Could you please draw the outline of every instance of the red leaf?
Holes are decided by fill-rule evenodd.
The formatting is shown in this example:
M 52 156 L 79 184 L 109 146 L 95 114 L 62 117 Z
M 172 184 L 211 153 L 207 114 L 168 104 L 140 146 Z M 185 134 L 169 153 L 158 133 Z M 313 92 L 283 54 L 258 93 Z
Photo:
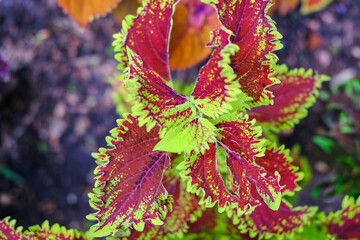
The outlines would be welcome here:
M 170 160 L 166 152 L 156 151 L 151 151 L 160 139 L 158 135 L 158 126 L 148 133 L 144 127 L 140 127 L 137 119 L 130 115 L 126 119 L 120 122 L 118 128 L 112 130 L 112 135 L 116 139 L 107 139 L 110 145 L 114 146 L 113 150 L 100 149 L 100 154 L 96 154 L 98 166 L 94 172 L 99 175 L 95 184 L 94 194 L 92 194 L 90 203 L 97 212 L 89 216 L 89 219 L 99 220 L 99 223 L 90 229 L 93 237 L 109 235 L 118 229 L 126 229 L 134 224 L 135 229 L 142 230 L 146 220 L 150 220 L 156 224 L 161 224 L 162 222 L 158 214 L 162 214 L 166 213 L 166 208 L 158 201 L 167 199 L 167 193 L 162 183 L 162 178 L 164 170 L 169 167 Z
M 17 221 L 13 220 L 9 221 L 10 219 L 10 217 L 8 217 L 0 221 L 0 238 L 3 240 L 27 240 L 28 238 L 22 235 L 21 230 L 22 232 L 22 227 L 15 228 L 15 222 Z
M 327 224 L 328 232 L 335 235 L 340 239 L 360 239 L 360 196 L 355 202 L 355 199 L 351 197 L 346 196 L 343 201 L 342 206 L 342 210 L 340 210 L 335 213 L 329 213 Z
M 195 195 L 191 194 L 186 191 L 186 185 L 179 180 L 174 177 L 167 176 L 164 182 L 164 184 L 169 193 L 174 198 L 173 208 L 171 212 L 166 216 L 165 222 L 162 226 L 157 226 L 149 224 L 146 225 L 143 232 L 137 232 L 133 231 L 128 239 L 131 240 L 141 239 L 145 240 L 164 239 L 177 237 L 182 239 L 183 233 L 187 231 L 189 223 L 195 221 L 196 218 L 201 214 L 202 210 Z
M 264 140 L 259 140 L 258 138 L 261 134 L 261 128 L 253 127 L 253 123 L 247 121 L 247 116 L 242 116 L 242 114 L 233 114 L 223 116 L 217 120 L 218 124 L 215 125 L 219 130 L 221 137 L 220 146 L 224 148 L 228 154 L 227 163 L 233 177 L 233 191 L 240 199 L 245 204 L 250 203 L 251 206 L 257 206 L 259 203 L 258 199 L 263 199 L 270 208 L 276 210 L 279 206 L 281 198 L 281 192 L 278 181 L 278 175 L 272 176 L 267 175 L 267 173 L 263 168 L 256 165 L 255 161 L 255 157 L 259 157 L 263 156 L 262 147 Z M 255 186 L 258 194 L 254 195 L 250 192 L 251 186 Z M 246 205 L 241 206 L 241 210 L 245 209 Z
M 167 128 L 178 125 L 183 122 L 192 118 L 195 113 L 195 109 L 186 97 L 180 94 L 178 94 L 163 82 L 160 77 L 156 72 L 147 69 L 143 67 L 141 59 L 138 55 L 131 55 L 131 59 L 130 72 L 131 76 L 129 86 L 134 89 L 130 90 L 134 93 L 137 103 L 133 109 L 133 113 L 138 116 L 141 116 L 139 120 L 141 125 L 148 122 L 148 129 L 152 128 L 157 122 L 162 128 Z
M 221 49 L 215 49 L 207 64 L 201 68 L 192 96 L 197 107 L 201 112 L 211 117 L 215 118 L 233 108 L 228 102 L 236 100 L 240 101 L 240 97 L 236 96 L 242 91 L 239 91 L 240 86 L 235 80 L 234 82 L 235 76 L 232 70 L 228 64 L 230 60 L 230 56 L 235 54 L 236 48 L 232 45 L 228 45 Z
M 281 198 L 281 192 L 278 181 L 279 181 L 279 176 L 274 177 L 270 176 L 264 176 L 268 173 L 261 167 L 259 167 L 250 163 L 245 159 L 241 157 L 236 153 L 230 151 L 226 149 L 228 154 L 227 163 L 228 167 L 229 167 L 233 177 L 233 192 L 237 194 L 241 201 L 239 207 L 241 211 L 246 211 L 248 206 L 250 210 L 252 207 L 257 206 L 262 203 L 260 201 L 262 198 L 268 207 L 269 206 L 271 209 L 278 210 Z M 255 187 L 256 191 L 251 192 L 251 188 Z
M 301 10 L 300 8 L 300 10 L 302 14 L 308 14 L 319 11 L 323 9 L 333 1 L 331 0 L 302 0 Z
M 209 149 L 203 154 L 195 153 L 194 151 L 188 156 L 186 156 L 185 161 L 181 167 L 180 166 L 177 168 L 183 169 L 182 175 L 190 178 L 189 183 L 192 187 L 190 191 L 201 195 L 200 204 L 205 204 L 206 207 L 213 207 L 217 201 L 218 203 L 220 212 L 224 211 L 227 203 L 230 202 L 233 206 L 236 203 L 240 202 L 240 198 L 236 195 L 232 195 L 226 188 L 223 180 L 217 168 L 216 147 L 218 146 L 215 143 L 209 144 Z
M 232 58 L 231 65 L 237 77 L 236 80 L 241 84 L 241 90 L 249 96 L 253 98 L 253 105 L 268 104 L 268 99 L 272 100 L 271 93 L 265 89 L 277 81 L 270 75 L 274 72 L 273 68 L 278 58 L 272 52 L 282 47 L 278 40 L 281 36 L 277 31 L 272 20 L 265 14 L 269 5 L 270 0 L 260 1 L 254 1 L 246 0 L 242 1 L 220 0 L 215 5 L 218 11 L 220 22 L 234 34 L 230 37 L 230 41 L 238 46 L 239 50 Z
M 301 188 L 297 185 L 297 181 L 301 180 L 303 176 L 303 173 L 295 172 L 299 169 L 291 164 L 292 160 L 293 161 L 289 154 L 289 151 L 282 146 L 278 148 L 274 145 L 272 146 L 267 146 L 263 157 L 256 157 L 256 163 L 260 166 L 264 168 L 269 176 L 275 177 L 277 171 L 281 176 L 279 184 L 280 184 L 282 193 L 291 194 L 295 191 Z
M 171 79 L 169 65 L 168 49 L 169 45 L 169 36 L 171 28 L 171 19 L 175 5 L 178 0 L 150 0 L 145 2 L 146 3 L 136 18 L 127 17 L 123 27 L 122 33 L 115 35 L 116 40 L 113 45 L 116 45 L 115 50 L 118 54 L 114 56 L 121 62 L 120 69 L 123 70 L 128 66 L 127 47 L 128 47 L 140 57 L 143 63 L 144 68 L 155 72 L 160 76 L 162 80 L 166 82 Z
M 252 109 L 248 112 L 251 119 L 256 119 L 256 122 L 262 125 L 271 127 L 272 130 L 276 131 L 293 128 L 299 121 L 307 115 L 307 109 L 313 105 L 316 99 L 315 98 L 318 94 L 318 90 L 321 86 L 321 82 L 328 80 L 328 77 L 317 74 L 313 75 L 312 70 L 305 71 L 304 69 L 294 69 L 289 71 L 285 65 L 275 67 L 277 70 L 276 77 L 280 79 L 280 83 L 270 87 L 269 90 L 272 91 L 275 97 L 274 101 L 274 105 L 268 106 L 260 106 Z
M 215 125 L 219 129 L 219 133 L 221 136 L 221 141 L 225 144 L 227 148 L 234 152 L 237 152 L 242 157 L 247 159 L 250 163 L 254 163 L 254 156 L 262 156 L 264 151 L 262 147 L 264 140 L 260 140 L 259 138 L 261 135 L 261 128 L 253 126 L 255 122 L 249 122 L 247 115 L 243 116 L 242 114 L 230 114 L 224 115 L 215 121 L 219 123 Z
M 234 223 L 240 223 L 238 227 L 242 233 L 249 231 L 250 237 L 254 237 L 259 234 L 259 239 L 265 236 L 268 238 L 273 235 L 281 236 L 284 234 L 291 234 L 295 230 L 301 228 L 305 224 L 309 223 L 311 218 L 316 209 L 304 207 L 299 207 L 292 209 L 289 205 L 284 202 L 281 202 L 279 209 L 275 211 L 271 210 L 266 204 L 262 204 L 258 207 L 249 215 L 244 215 L 239 218 L 234 214 Z M 293 239 L 290 237 L 285 237 L 285 239 Z

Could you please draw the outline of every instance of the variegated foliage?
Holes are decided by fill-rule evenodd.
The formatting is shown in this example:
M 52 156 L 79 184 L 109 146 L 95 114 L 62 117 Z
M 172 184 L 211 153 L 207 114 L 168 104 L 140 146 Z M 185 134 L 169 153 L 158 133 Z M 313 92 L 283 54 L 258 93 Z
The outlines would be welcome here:
M 68 230 L 64 227 L 57 224 L 50 226 L 48 221 L 45 221 L 41 226 L 37 225 L 29 227 L 29 229 L 25 231 L 21 231 L 24 229 L 21 227 L 15 227 L 15 220 L 10 220 L 10 216 L 0 221 L 0 239 L 3 240 L 53 240 L 51 239 L 58 240 L 89 240 L 93 238 L 87 238 L 84 233 L 78 231 L 74 229 L 70 229 Z
M 303 176 L 293 164 L 288 151 L 263 137 L 262 126 L 271 126 L 275 129 L 285 129 L 293 126 L 306 115 L 306 109 L 312 105 L 318 89 L 325 78 L 309 71 L 299 70 L 289 70 L 284 66 L 276 66 L 277 58 L 274 52 L 282 47 L 279 41 L 281 37 L 267 12 L 271 4 L 270 0 L 204 0 L 202 4 L 208 4 L 216 10 L 221 27 L 210 31 L 210 42 L 206 45 L 212 52 L 206 64 L 201 68 L 191 95 L 186 96 L 175 91 L 171 76 L 169 54 L 170 36 L 174 11 L 181 1 L 177 0 L 144 0 L 142 7 L 138 9 L 137 16 L 127 16 L 123 23 L 123 30 L 114 36 L 115 57 L 120 62 L 119 69 L 123 72 L 120 78 L 129 94 L 128 103 L 133 103 L 132 114 L 124 114 L 124 119 L 118 121 L 118 125 L 107 139 L 109 149 L 100 148 L 100 153 L 94 154 L 97 162 L 95 187 L 90 195 L 90 204 L 97 211 L 87 217 L 98 222 L 89 230 L 92 237 L 128 235 L 130 229 L 129 239 L 170 239 L 175 236 L 183 236 L 204 207 L 209 208 L 216 206 L 219 212 L 226 212 L 233 229 L 235 225 L 240 236 L 257 235 L 261 238 L 269 238 L 276 235 L 284 237 L 293 234 L 295 229 L 300 230 L 313 214 L 313 208 L 299 207 L 294 209 L 282 199 L 282 195 L 291 195 L 299 189 L 297 183 Z M 166 176 L 170 169 L 173 174 L 172 185 Z M 184 157 L 179 161 L 173 157 L 179 154 Z M 294 87 L 304 89 L 301 91 L 293 91 Z

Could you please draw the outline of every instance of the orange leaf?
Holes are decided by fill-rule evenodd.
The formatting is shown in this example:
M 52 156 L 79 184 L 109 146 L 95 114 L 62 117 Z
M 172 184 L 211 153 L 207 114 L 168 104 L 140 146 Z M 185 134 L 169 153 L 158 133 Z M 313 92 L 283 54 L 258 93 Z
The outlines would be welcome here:
M 329 4 L 333 1 L 331 0 L 302 0 L 302 5 L 300 10 L 302 14 L 308 14 L 319 11 L 323 9 Z
M 280 15 L 284 15 L 288 14 L 294 10 L 299 4 L 300 0 L 276 0 L 274 1 L 275 5 L 271 8 L 270 7 L 271 12 L 278 12 Z
M 111 11 L 121 0 L 58 0 L 58 4 L 63 8 L 63 10 L 76 20 L 77 23 L 82 27 L 86 26 L 89 21 L 92 21 L 93 18 L 99 17 L 104 15 Z
M 182 70 L 193 66 L 208 57 L 212 50 L 211 48 L 205 48 L 205 46 L 210 40 L 210 36 L 209 32 L 214 29 L 221 27 L 217 17 L 216 11 L 209 5 L 203 3 L 199 0 L 184 0 L 179 3 L 173 16 L 173 26 L 171 34 L 169 51 L 170 57 L 170 70 Z
M 137 10 L 142 4 L 141 5 L 141 0 L 122 0 L 113 11 L 112 13 L 116 21 L 121 24 L 126 15 L 130 14 L 132 15 L 136 15 Z

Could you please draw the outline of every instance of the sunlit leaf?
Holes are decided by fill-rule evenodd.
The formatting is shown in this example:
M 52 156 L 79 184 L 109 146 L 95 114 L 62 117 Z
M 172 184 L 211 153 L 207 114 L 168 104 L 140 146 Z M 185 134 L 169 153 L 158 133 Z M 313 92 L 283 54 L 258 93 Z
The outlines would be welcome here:
M 311 107 L 315 102 L 319 92 L 318 91 L 323 81 L 329 80 L 328 76 L 313 74 L 312 70 L 305 71 L 304 69 L 296 69 L 290 70 L 284 65 L 276 66 L 276 77 L 280 79 L 280 83 L 270 87 L 269 90 L 272 91 L 275 97 L 274 101 L 274 105 L 266 106 L 260 106 L 252 109 L 248 112 L 251 119 L 256 119 L 257 123 L 263 126 L 269 127 L 276 132 L 281 130 L 293 128 L 300 120 L 306 116 L 308 112 L 307 109 Z
M 211 6 L 203 3 L 199 0 L 183 0 L 176 6 L 176 10 L 173 17 L 174 24 L 172 29 L 169 52 L 170 56 L 170 66 L 171 70 L 183 70 L 196 64 L 207 58 L 213 49 L 204 47 L 210 41 L 209 32 L 212 30 L 220 27 L 216 12 Z
M 328 229 L 328 233 L 335 235 L 339 239 L 360 239 L 360 197 L 356 200 L 352 197 L 346 196 L 342 203 L 342 209 L 334 213 L 330 213 L 326 224 Z
M 140 116 L 139 120 L 141 125 L 146 123 L 149 131 L 157 122 L 162 128 L 168 128 L 177 126 L 181 123 L 194 118 L 196 110 L 194 106 L 190 102 L 187 97 L 177 93 L 163 82 L 160 76 L 156 72 L 147 69 L 142 65 L 142 61 L 138 55 L 131 55 L 131 60 L 129 72 L 130 76 L 125 79 L 129 89 L 134 94 L 134 105 L 133 112 L 136 116 Z
M 179 153 L 183 152 L 189 153 L 193 150 L 197 152 L 203 152 L 207 149 L 209 149 L 209 143 L 215 142 L 215 126 L 208 121 L 207 119 L 199 117 L 185 124 L 180 125 L 169 130 L 161 141 L 156 145 L 154 149 L 157 150 Z
M 268 8 L 270 7 L 269 0 L 261 1 L 255 1 L 245 0 L 241 1 L 221 0 L 218 1 L 212 0 L 205 1 L 214 4 L 218 12 L 220 22 L 229 30 L 233 33 L 230 38 L 230 42 L 237 45 L 240 49 L 231 59 L 231 65 L 236 75 L 236 79 L 239 83 L 243 92 L 253 98 L 252 105 L 258 105 L 269 104 L 272 97 L 271 92 L 265 89 L 273 84 L 278 80 L 271 75 L 274 71 L 274 66 L 277 61 L 277 56 L 272 52 L 282 47 L 278 40 L 281 36 L 277 31 L 272 20 L 266 14 Z
M 115 57 L 120 62 L 119 66 L 120 70 L 124 70 L 128 65 L 129 58 L 128 60 L 127 48 L 130 48 L 135 54 L 139 56 L 143 64 L 144 69 L 156 72 L 164 82 L 168 82 L 171 78 L 170 73 L 168 52 L 169 42 L 169 37 L 171 28 L 172 16 L 174 10 L 174 6 L 178 0 L 146 0 L 142 9 L 140 9 L 137 17 L 131 16 L 127 16 L 123 22 L 123 28 L 120 34 L 114 34 L 115 40 L 113 44 L 116 52 Z
M 239 50 L 237 46 L 232 44 L 228 44 L 222 49 L 215 49 L 208 62 L 200 71 L 192 96 L 197 107 L 201 112 L 211 117 L 216 118 L 221 114 L 233 109 L 229 102 L 237 100 L 238 102 L 242 101 L 242 104 L 246 107 L 245 102 L 249 100 L 244 93 L 241 94 L 239 82 L 235 81 L 236 75 L 234 75 L 232 68 L 229 66 L 230 56 L 235 54 L 235 52 Z
M 109 235 L 119 229 L 124 230 L 132 226 L 139 231 L 143 230 L 145 224 L 145 220 L 157 224 L 162 224 L 162 217 L 166 216 L 167 207 L 162 205 L 162 201 L 167 198 L 167 192 L 162 183 L 163 171 L 170 166 L 170 160 L 166 152 L 158 151 L 153 151 L 153 149 L 160 139 L 158 135 L 158 127 L 153 128 L 150 132 L 147 132 L 145 127 L 140 127 L 137 119 L 130 115 L 124 120 L 119 121 L 119 126 L 111 131 L 113 137 L 107 139 L 109 145 L 115 147 L 112 149 L 100 149 L 100 153 L 93 156 L 97 158 L 98 166 L 93 173 L 97 174 L 94 192 L 90 194 L 90 204 L 97 212 L 88 216 L 89 220 L 98 220 L 97 224 L 92 226 L 90 230 L 93 237 L 104 236 Z
M 319 11 L 323 9 L 333 1 L 331 0 L 302 0 L 301 8 L 300 10 L 302 14 L 308 14 Z
M 109 0 L 105 1 L 97 0 L 58 0 L 58 4 L 62 7 L 64 11 L 74 18 L 79 25 L 83 27 L 87 25 L 87 23 L 91 21 L 97 17 L 102 16 L 110 12 L 121 0 Z

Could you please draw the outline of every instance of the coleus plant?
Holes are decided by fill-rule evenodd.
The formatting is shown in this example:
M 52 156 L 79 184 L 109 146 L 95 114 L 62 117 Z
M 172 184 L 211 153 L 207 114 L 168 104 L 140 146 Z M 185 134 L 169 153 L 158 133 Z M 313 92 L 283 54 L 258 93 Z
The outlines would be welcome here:
M 172 87 L 168 50 L 173 12 L 178 1 L 172 0 L 155 1 L 149 0 L 144 2 L 137 16 L 126 16 L 122 32 L 116 35 L 114 44 L 119 67 L 123 72 L 121 79 L 125 82 L 134 106 L 131 113 L 118 122 L 118 127 L 111 131 L 112 136 L 106 139 L 111 149 L 100 149 L 100 153 L 94 155 L 99 165 L 95 172 L 98 176 L 90 202 L 96 213 L 89 215 L 88 219 L 99 220 L 91 229 L 92 236 L 102 236 L 118 234 L 132 228 L 141 233 L 144 229 L 150 234 L 154 230 L 159 238 L 181 234 L 186 228 L 181 224 L 177 230 L 167 231 L 166 226 L 159 227 L 172 207 L 186 204 L 173 197 L 168 201 L 169 196 L 163 183 L 163 176 L 166 169 L 177 169 L 173 175 L 187 182 L 187 191 L 200 197 L 199 204 L 209 208 L 217 205 L 218 211 L 227 213 L 240 227 L 241 231 L 268 237 L 277 234 L 291 233 L 309 220 L 314 210 L 306 207 L 293 209 L 281 199 L 281 195 L 292 194 L 299 189 L 296 183 L 302 177 L 292 165 L 288 152 L 262 136 L 261 123 L 280 130 L 291 127 L 306 115 L 306 109 L 314 102 L 317 89 L 326 78 L 302 69 L 289 71 L 285 66 L 276 66 L 277 57 L 273 52 L 281 48 L 280 37 L 272 21 L 266 14 L 270 1 L 204 1 L 215 7 L 222 27 L 211 32 L 211 40 L 206 46 L 214 48 L 208 62 L 200 71 L 194 89 L 189 97 L 176 92 Z M 169 213 L 188 217 L 196 209 L 192 207 L 178 207 L 179 211 Z M 259 127 L 254 123 L 259 118 Z
M 201 69 L 192 92 L 188 96 L 174 90 L 170 71 L 169 52 L 172 17 L 180 0 L 144 0 L 137 16 L 126 16 L 121 33 L 115 35 L 114 44 L 119 67 L 122 72 L 121 79 L 130 93 L 128 102 L 134 104 L 131 114 L 123 114 L 124 119 L 117 121 L 118 125 L 107 139 L 109 149 L 102 148 L 94 156 L 98 165 L 95 170 L 96 180 L 93 192 L 89 194 L 90 204 L 96 211 L 87 218 L 98 222 L 84 235 L 56 227 L 34 227 L 24 232 L 14 228 L 14 222 L 7 219 L 0 222 L 0 236 L 4 239 L 50 239 L 51 233 L 55 239 L 90 239 L 112 235 L 108 239 L 169 239 L 173 238 L 196 239 L 217 239 L 219 233 L 232 239 L 267 238 L 294 238 L 306 231 L 311 220 L 317 221 L 316 208 L 302 207 L 294 208 L 281 197 L 293 194 L 300 189 L 297 183 L 303 176 L 293 164 L 289 151 L 268 139 L 266 133 L 290 129 L 307 114 L 307 109 L 314 103 L 321 83 L 328 78 L 303 69 L 290 70 L 284 65 L 276 66 L 277 58 L 273 51 L 281 49 L 280 36 L 267 12 L 271 5 L 270 0 L 203 0 L 204 4 L 209 4 L 216 9 L 221 27 L 210 32 L 211 40 L 206 46 L 213 49 L 208 61 Z M 327 228 L 323 231 L 328 239 L 334 236 L 345 239 L 357 236 L 360 202 L 345 198 L 344 210 L 325 218 Z M 199 15 L 207 9 L 200 8 Z

